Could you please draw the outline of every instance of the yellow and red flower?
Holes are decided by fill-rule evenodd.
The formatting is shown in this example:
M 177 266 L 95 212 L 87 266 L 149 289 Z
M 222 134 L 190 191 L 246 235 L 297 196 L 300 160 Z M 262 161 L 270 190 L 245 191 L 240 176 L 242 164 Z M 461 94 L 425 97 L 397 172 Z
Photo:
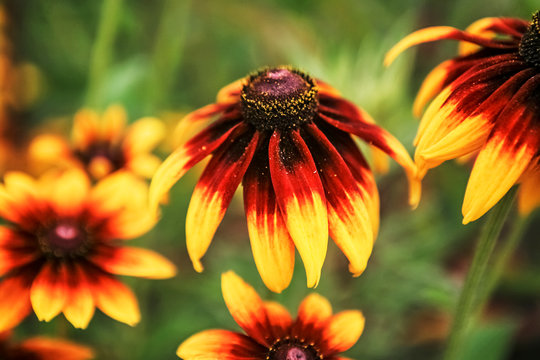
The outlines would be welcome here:
M 537 186 L 540 182 L 540 16 L 538 11 L 531 22 L 515 18 L 484 18 L 472 24 L 466 31 L 444 26 L 432 27 L 416 31 L 403 39 L 390 50 L 385 61 L 387 65 L 401 52 L 414 45 L 444 39 L 461 40 L 460 55 L 438 65 L 426 78 L 419 92 L 414 105 L 415 114 L 420 115 L 425 105 L 433 99 L 424 114 L 415 140 L 416 150 L 415 157 L 420 179 L 430 169 L 447 160 L 478 153 L 466 189 L 462 210 L 465 223 L 478 219 L 500 200 L 513 185 L 520 182 L 519 207 L 524 214 L 540 204 L 540 193 Z
M 113 172 L 120 170 L 126 170 L 145 178 L 150 178 L 161 162 L 159 158 L 151 153 L 152 149 L 163 139 L 165 132 L 164 124 L 156 118 L 148 117 L 142 118 L 127 127 L 127 117 L 125 109 L 117 104 L 106 109 L 101 118 L 94 110 L 86 109 L 78 111 L 75 115 L 72 130 L 72 143 L 59 136 L 46 134 L 38 136 L 33 140 L 29 151 L 31 159 L 36 162 L 51 165 L 63 164 L 70 167 L 75 165 L 85 170 L 95 179 L 99 179 Z
M 93 351 L 89 348 L 69 341 L 44 337 L 36 337 L 25 340 L 19 343 L 11 341 L 9 332 L 0 333 L 0 359 L 5 360 L 86 360 L 94 358 Z
M 347 360 L 339 354 L 349 349 L 357 342 L 363 331 L 365 320 L 362 313 L 356 310 L 347 310 L 333 315 L 331 306 L 327 299 L 317 294 L 312 294 L 306 297 L 299 306 L 297 317 L 294 321 L 288 311 L 277 302 L 264 302 L 250 285 L 246 283 L 232 271 L 222 274 L 222 290 L 225 303 L 234 319 L 246 334 L 217 329 L 203 331 L 192 336 L 183 342 L 177 350 L 177 355 L 185 360 L 208 359 L 217 359 L 238 360 L 242 359 L 263 360 L 323 360 Z
M 91 187 L 89 178 L 81 170 L 74 169 L 60 174 L 46 174 L 37 181 L 24 173 L 12 172 L 5 174 L 4 183 L 0 188 L 0 216 L 10 223 L 0 228 L 0 331 L 14 327 L 33 310 L 40 320 L 49 321 L 61 312 L 76 328 L 85 328 L 91 319 L 96 307 L 112 318 L 134 326 L 140 319 L 138 304 L 133 292 L 117 279 L 117 275 L 125 275 L 152 278 L 168 278 L 175 274 L 175 266 L 160 255 L 145 249 L 123 246 L 122 241 L 142 235 L 155 225 L 155 219 L 146 211 L 147 185 L 129 173 L 121 172 L 111 175 Z
M 299 252 L 306 269 L 308 287 L 317 286 L 326 253 L 329 234 L 350 261 L 350 271 L 355 275 L 360 275 L 366 266 L 378 228 L 379 199 L 373 175 L 351 135 L 355 135 L 385 152 L 403 166 L 411 181 L 411 201 L 414 205 L 418 200 L 420 188 L 414 177 L 415 167 L 404 147 L 390 134 L 376 125 L 366 113 L 350 102 L 340 97 L 337 91 L 326 84 L 288 66 L 263 70 L 228 85 L 218 93 L 217 102 L 206 106 L 188 115 L 184 121 L 194 122 L 216 118 L 208 127 L 176 150 L 164 161 L 152 179 L 149 196 L 153 208 L 157 208 L 159 202 L 172 186 L 189 169 L 207 156 L 212 156 L 193 193 L 186 220 L 186 238 L 188 252 L 196 270 L 202 271 L 201 259 L 211 242 L 237 187 L 243 183 L 244 203 L 252 249 L 257 267 L 265 283 L 271 290 L 279 292 L 288 286 L 293 272 L 295 246 Z

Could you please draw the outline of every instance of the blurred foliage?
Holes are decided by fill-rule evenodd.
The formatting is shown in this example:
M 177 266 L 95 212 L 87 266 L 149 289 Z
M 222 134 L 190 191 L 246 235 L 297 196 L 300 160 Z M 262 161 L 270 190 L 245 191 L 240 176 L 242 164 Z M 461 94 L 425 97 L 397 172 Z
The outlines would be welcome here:
M 507 16 L 529 18 L 538 5 L 537 0 L 428 1 L 424 0 L 316 0 L 243 1 L 129 0 L 77 1 L 13 0 L 4 2 L 9 13 L 16 60 L 32 62 L 40 70 L 41 96 L 24 115 L 25 136 L 52 126 L 52 118 L 71 119 L 76 110 L 90 103 L 101 110 L 114 101 L 126 105 L 131 120 L 147 115 L 182 114 L 213 101 L 219 88 L 264 65 L 292 64 L 329 83 L 367 111 L 411 150 L 417 123 L 410 111 L 416 90 L 429 69 L 454 52 L 456 44 L 425 45 L 404 54 L 387 70 L 382 65 L 383 54 L 397 41 L 414 29 L 431 25 L 450 25 L 463 28 L 482 16 Z M 431 172 L 425 179 L 423 201 L 414 213 L 407 207 L 405 177 L 395 166 L 378 181 L 381 197 L 381 230 L 368 269 L 359 279 L 349 276 L 345 257 L 331 244 L 318 292 L 330 299 L 335 309 L 362 308 L 367 319 L 365 333 L 347 356 L 357 359 L 430 359 L 439 358 L 449 321 L 481 221 L 462 227 L 460 209 L 469 169 L 452 161 Z M 180 269 L 177 277 L 163 281 L 125 279 L 137 291 L 144 319 L 134 329 L 97 314 L 86 331 L 76 330 L 62 318 L 43 324 L 30 316 L 17 331 L 19 335 L 40 334 L 61 335 L 94 346 L 101 359 L 173 359 L 176 348 L 187 336 L 207 328 L 238 329 L 224 306 L 220 290 L 220 272 L 233 269 L 258 289 L 263 297 L 281 301 L 294 313 L 301 299 L 312 290 L 306 289 L 303 267 L 298 257 L 292 286 L 281 294 L 273 294 L 264 288 L 253 263 L 241 201 L 233 202 L 204 260 L 205 273 L 195 273 L 186 254 L 184 232 L 186 209 L 197 175 L 195 170 L 174 187 L 168 205 L 164 207 L 161 221 L 152 232 L 134 242 L 156 250 L 172 259 Z M 538 221 L 533 221 L 510 271 L 505 275 L 482 325 L 471 337 L 467 359 L 533 359 L 539 353 L 540 331 L 540 245 L 538 241 Z M 98 33 L 106 6 L 117 6 L 117 28 L 101 40 L 113 46 L 99 53 Z

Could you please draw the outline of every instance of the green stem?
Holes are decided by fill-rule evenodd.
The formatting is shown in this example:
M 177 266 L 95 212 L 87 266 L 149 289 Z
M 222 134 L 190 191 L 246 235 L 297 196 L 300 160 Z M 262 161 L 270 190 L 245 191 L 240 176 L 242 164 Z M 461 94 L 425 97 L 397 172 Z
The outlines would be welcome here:
M 103 91 L 103 85 L 106 74 L 107 68 L 110 62 L 112 49 L 116 35 L 123 0 L 103 0 L 98 30 L 95 41 L 92 48 L 90 58 L 88 85 L 88 89 L 85 101 L 86 106 L 95 107 L 101 106 L 102 97 L 100 96 Z
M 444 357 L 445 360 L 453 360 L 460 359 L 461 353 L 467 333 L 475 308 L 480 291 L 482 291 L 482 285 L 489 260 L 502 227 L 515 198 L 516 189 L 512 188 L 490 212 L 487 220 L 484 226 L 475 250 L 474 256 L 457 305 L 456 312 L 449 337 L 448 343 Z
M 148 79 L 148 91 L 146 111 L 150 114 L 152 114 L 166 103 L 166 97 L 176 77 L 177 69 L 181 61 L 188 27 L 190 0 L 165 0 L 163 6 L 161 17 L 155 40 L 155 46 L 153 51 L 150 75 Z
M 516 248 L 519 242 L 528 226 L 530 217 L 523 217 L 519 216 L 517 221 L 513 226 L 511 232 L 506 240 L 496 252 L 494 256 L 492 264 L 486 276 L 484 291 L 479 296 L 477 301 L 476 310 L 477 314 L 480 311 L 484 304 L 489 298 L 496 286 L 501 276 Z

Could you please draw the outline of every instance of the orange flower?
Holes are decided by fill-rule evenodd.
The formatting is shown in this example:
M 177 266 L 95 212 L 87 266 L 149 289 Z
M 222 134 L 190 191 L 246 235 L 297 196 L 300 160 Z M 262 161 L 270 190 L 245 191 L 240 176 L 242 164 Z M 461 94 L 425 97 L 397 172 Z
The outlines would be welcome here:
M 349 310 L 333 315 L 331 306 L 327 299 L 317 294 L 307 296 L 300 305 L 297 318 L 293 320 L 287 310 L 276 302 L 263 302 L 253 288 L 232 272 L 222 274 L 222 290 L 224 299 L 230 313 L 246 334 L 223 330 L 206 330 L 191 336 L 180 345 L 176 354 L 185 360 L 214 359 L 239 360 L 243 359 L 280 360 L 346 360 L 338 354 L 349 349 L 357 342 L 363 331 L 365 321 L 361 311 Z
M 115 171 L 126 170 L 146 178 L 150 178 L 161 162 L 157 157 L 149 152 L 163 139 L 165 131 L 163 123 L 159 119 L 148 117 L 140 119 L 126 127 L 127 116 L 123 107 L 116 105 L 108 108 L 101 117 L 94 111 L 87 109 L 80 110 L 75 115 L 72 131 L 72 144 L 68 143 L 64 138 L 53 135 L 41 135 L 33 140 L 29 150 L 30 158 L 38 163 L 54 164 L 63 163 L 68 166 L 75 165 L 84 169 L 95 179 L 99 179 Z
M 411 204 L 416 204 L 420 195 L 419 184 L 414 177 L 415 167 L 406 150 L 393 136 L 375 124 L 368 114 L 340 96 L 337 91 L 326 84 L 288 66 L 262 70 L 227 86 L 218 93 L 217 103 L 208 105 L 188 115 L 184 122 L 198 122 L 216 118 L 205 129 L 181 146 L 164 161 L 152 179 L 149 198 L 155 209 L 165 193 L 193 166 L 208 156 L 212 156 L 193 193 L 186 220 L 186 239 L 188 252 L 195 268 L 199 272 L 203 270 L 201 259 L 207 250 L 237 187 L 242 183 L 244 191 L 244 204 L 254 259 L 263 280 L 271 291 L 280 292 L 289 285 L 293 273 L 295 247 L 304 262 L 309 287 L 317 286 L 326 254 L 329 234 L 348 258 L 350 271 L 357 277 L 365 270 L 379 226 L 379 199 L 374 177 L 352 136 L 355 135 L 394 158 L 405 170 L 411 181 Z
M 36 337 L 28 339 L 20 343 L 14 343 L 9 340 L 9 332 L 4 332 L 0 334 L 0 359 L 5 360 L 85 360 L 94 358 L 93 351 L 89 348 L 69 341 L 57 339 L 53 339 L 44 337 Z
M 152 278 L 167 278 L 175 275 L 175 267 L 167 260 L 154 252 L 139 248 L 123 246 L 122 241 L 139 236 L 151 229 L 155 222 L 145 209 L 147 185 L 129 173 L 119 172 L 104 179 L 92 187 L 86 174 L 80 170 L 74 169 L 60 174 L 48 174 L 37 180 L 18 172 L 7 173 L 0 189 L 0 216 L 11 224 L 0 227 L 0 293 L 0 331 L 14 327 L 33 310 L 40 320 L 48 321 L 62 312 L 76 328 L 85 328 L 91 319 L 96 306 L 112 318 L 134 326 L 140 318 L 137 301 L 130 289 L 117 280 L 116 275 L 125 275 Z
M 415 140 L 416 150 L 415 157 L 420 179 L 430 169 L 447 160 L 478 153 L 467 185 L 462 210 L 464 224 L 479 218 L 498 202 L 514 184 L 521 182 L 519 198 L 519 208 L 522 213 L 528 213 L 540 204 L 540 110 L 540 12 L 536 12 L 531 22 L 515 18 L 484 18 L 470 25 L 466 31 L 444 26 L 432 27 L 416 31 L 403 39 L 390 50 L 385 61 L 387 65 L 401 52 L 414 45 L 444 39 L 461 40 L 460 56 L 441 63 L 426 78 L 419 92 L 414 105 L 414 113 L 420 115 L 425 105 L 434 98 L 424 114 Z

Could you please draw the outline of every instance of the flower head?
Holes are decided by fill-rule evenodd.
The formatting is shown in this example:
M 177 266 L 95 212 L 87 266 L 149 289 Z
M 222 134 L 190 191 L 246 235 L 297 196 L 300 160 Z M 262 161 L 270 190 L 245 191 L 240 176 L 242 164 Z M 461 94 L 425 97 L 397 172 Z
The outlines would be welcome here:
M 127 173 L 119 173 L 109 176 L 91 188 L 89 178 L 80 170 L 71 170 L 60 175 L 48 175 L 36 180 L 22 173 L 8 172 L 0 189 L 0 216 L 10 223 L 0 227 L 0 315 L 0 331 L 14 327 L 33 310 L 39 319 L 48 321 L 62 312 L 75 327 L 85 328 L 92 317 L 96 306 L 106 314 L 119 321 L 132 325 L 136 324 L 140 317 L 137 301 L 132 291 L 117 279 L 117 274 L 153 278 L 166 278 L 174 275 L 176 269 L 169 261 L 154 252 L 139 248 L 123 246 L 122 241 L 144 234 L 156 223 L 145 208 L 147 185 Z
M 279 292 L 288 286 L 292 276 L 295 246 L 299 252 L 306 269 L 308 287 L 317 286 L 326 253 L 329 234 L 348 258 L 353 275 L 361 275 L 369 258 L 378 226 L 378 194 L 372 173 L 350 134 L 355 135 L 386 152 L 404 167 L 410 178 L 414 177 L 414 166 L 405 149 L 394 137 L 376 125 L 366 113 L 341 97 L 333 88 L 297 70 L 285 66 L 262 70 L 227 86 L 218 93 L 217 102 L 206 106 L 188 115 L 184 121 L 192 122 L 216 118 L 208 127 L 172 153 L 159 168 L 153 178 L 149 195 L 152 207 L 156 209 L 163 196 L 186 171 L 207 156 L 212 156 L 195 189 L 188 210 L 186 224 L 187 249 L 196 271 L 202 271 L 201 259 L 209 245 L 238 185 L 243 183 L 244 203 L 252 248 L 256 264 L 264 282 L 271 290 Z M 419 196 L 419 189 L 413 179 L 411 183 L 411 202 L 416 203 Z
M 345 360 L 339 354 L 349 349 L 357 342 L 363 331 L 365 321 L 361 312 L 356 310 L 348 310 L 332 315 L 332 309 L 328 300 L 317 294 L 308 295 L 299 306 L 297 317 L 294 321 L 288 311 L 277 302 L 263 302 L 253 288 L 231 271 L 222 275 L 222 290 L 224 299 L 230 313 L 241 328 L 245 331 L 246 335 L 226 330 L 206 330 L 192 336 L 183 342 L 177 350 L 177 355 L 185 360 L 206 359 L 219 359 L 238 360 L 242 359 L 281 360 Z
M 4 360 L 85 360 L 94 358 L 93 352 L 90 348 L 64 340 L 41 337 L 36 337 L 25 340 L 19 343 L 11 341 L 9 332 L 0 333 L 0 358 Z
M 35 162 L 57 165 L 62 162 L 68 166 L 77 166 L 85 170 L 95 179 L 99 179 L 109 174 L 119 170 L 129 171 L 142 177 L 150 178 L 161 162 L 159 158 L 149 152 L 163 139 L 165 128 L 162 122 L 155 118 L 148 117 L 140 119 L 127 127 L 127 116 L 124 108 L 118 105 L 113 105 L 108 108 L 101 117 L 94 110 L 86 109 L 80 110 L 75 116 L 72 131 L 72 140 L 71 144 L 63 138 L 55 135 L 41 135 L 34 139 L 30 147 L 30 156 Z
M 416 150 L 415 156 L 420 178 L 430 169 L 447 160 L 478 152 L 467 186 L 462 210 L 465 223 L 476 220 L 496 204 L 511 187 L 518 182 L 522 183 L 519 201 L 520 211 L 527 213 L 540 203 L 540 193 L 537 188 L 540 181 L 539 157 L 540 149 L 540 12 L 536 12 L 531 23 L 524 20 L 513 18 L 484 18 L 474 23 L 464 32 L 451 27 L 432 27 L 416 31 L 403 39 L 388 52 L 386 60 L 387 65 L 402 51 L 413 45 L 443 39 L 461 40 L 460 55 L 438 65 L 426 78 L 419 92 L 414 107 L 414 113 L 420 114 L 425 104 L 434 98 L 424 114 L 415 140 Z

